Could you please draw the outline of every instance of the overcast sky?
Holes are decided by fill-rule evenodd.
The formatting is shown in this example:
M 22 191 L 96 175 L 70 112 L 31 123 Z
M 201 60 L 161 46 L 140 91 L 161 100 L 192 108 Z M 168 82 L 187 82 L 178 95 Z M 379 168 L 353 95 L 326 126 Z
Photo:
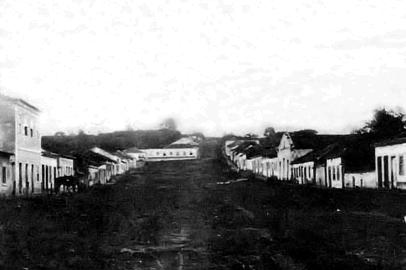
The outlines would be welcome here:
M 261 132 L 266 125 L 278 128 L 312 128 L 327 132 L 345 132 L 369 119 L 377 106 L 406 107 L 406 1 L 356 1 L 316 1 L 194 0 L 145 0 L 49 1 L 37 0 L 0 0 L 0 91 L 5 94 L 24 98 L 42 110 L 42 127 L 44 135 L 60 131 L 75 132 L 80 128 L 88 132 L 102 132 L 127 128 L 155 128 L 164 117 L 173 116 L 183 132 L 198 130 L 210 135 L 229 133 Z

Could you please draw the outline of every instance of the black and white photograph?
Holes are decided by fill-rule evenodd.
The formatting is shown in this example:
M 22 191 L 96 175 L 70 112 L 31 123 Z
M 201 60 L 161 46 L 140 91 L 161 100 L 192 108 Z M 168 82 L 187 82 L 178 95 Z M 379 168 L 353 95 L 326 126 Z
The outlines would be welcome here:
M 406 270 L 406 2 L 398 0 L 289 0 L 63 0 L 0 0 L 0 269 L 11 270 L 366 270 Z

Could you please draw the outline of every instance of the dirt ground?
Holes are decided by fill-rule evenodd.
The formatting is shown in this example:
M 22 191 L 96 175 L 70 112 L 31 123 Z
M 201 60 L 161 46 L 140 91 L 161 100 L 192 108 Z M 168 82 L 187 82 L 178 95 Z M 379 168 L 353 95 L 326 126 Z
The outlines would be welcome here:
M 336 190 L 323 190 L 310 187 L 243 179 L 228 169 L 217 157 L 216 143 L 204 143 L 202 160 L 161 163 L 151 163 L 122 177 L 113 185 L 97 187 L 85 193 L 55 197 L 42 197 L 26 199 L 1 199 L 0 204 L 0 269 L 331 269 L 406 269 L 406 225 L 402 217 L 406 215 L 406 193 L 357 190 L 346 191 Z

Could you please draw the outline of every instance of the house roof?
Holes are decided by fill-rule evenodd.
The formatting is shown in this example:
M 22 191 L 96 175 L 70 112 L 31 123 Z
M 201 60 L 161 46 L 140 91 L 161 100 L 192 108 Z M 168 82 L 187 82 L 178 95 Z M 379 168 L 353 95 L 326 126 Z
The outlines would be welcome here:
M 261 156 L 269 158 L 273 158 L 277 157 L 277 151 L 275 147 L 267 148 L 264 147 L 262 150 Z
M 252 147 L 252 146 L 257 144 L 254 142 L 249 141 L 245 141 L 243 142 L 236 148 L 234 150 L 235 153 L 245 153 L 245 152 L 248 147 Z
M 0 98 L 4 98 L 3 99 L 13 103 L 19 103 L 24 105 L 38 112 L 40 112 L 40 110 L 36 107 L 32 105 L 24 100 L 23 99 L 10 97 L 2 94 L 0 94 Z
M 367 136 L 359 135 L 351 138 L 351 139 L 339 144 L 333 151 L 329 152 L 325 157 L 329 159 L 341 157 L 342 161 L 345 166 L 346 172 L 361 172 L 370 171 L 375 169 L 375 150 L 374 148 L 375 140 Z
M 257 144 L 253 145 L 251 146 L 253 147 L 249 147 L 243 152 L 246 154 L 246 158 L 249 159 L 256 157 L 258 157 L 262 156 L 264 150 L 263 147 Z
M 321 135 L 315 133 L 303 131 L 298 131 L 296 132 L 288 133 L 293 143 L 294 148 L 297 149 L 321 149 L 325 147 L 330 144 L 332 144 L 348 137 L 350 135 L 329 135 L 325 134 Z
M 133 159 L 132 157 L 121 151 L 116 151 L 114 154 L 119 157 L 123 159 Z
M 402 144 L 406 143 L 406 137 L 402 137 L 388 139 L 374 144 L 375 147 L 380 147 L 389 146 L 393 145 Z
M 130 148 L 129 148 L 123 151 L 126 153 L 145 153 L 136 147 L 132 147 Z
M 230 148 L 236 147 L 242 143 L 242 141 L 234 141 L 234 142 L 228 145 L 227 147 Z
M 310 162 L 315 162 L 317 163 L 324 162 L 330 153 L 334 152 L 339 146 L 339 144 L 338 143 L 334 143 L 329 145 L 324 148 L 312 151 L 309 153 L 299 158 L 295 159 L 292 163 L 293 164 L 298 164 Z
M 83 160 L 87 161 L 87 164 L 90 165 L 96 166 L 98 167 L 106 163 L 107 162 L 113 162 L 112 160 L 104 156 L 89 150 L 90 151 L 88 151 L 84 153 L 80 156 Z
M 108 160 L 113 162 L 117 162 L 118 161 L 117 159 L 118 157 L 106 151 L 105 150 L 98 147 L 94 147 L 89 151 L 95 154 L 103 157 Z
M 173 145 L 182 145 L 186 144 L 198 146 L 199 144 L 199 143 L 195 141 L 195 139 L 189 136 L 185 137 L 183 137 L 176 141 L 170 144 Z
M 193 148 L 198 148 L 198 146 L 193 144 L 171 144 L 163 148 L 166 149 L 176 149 Z
M 41 156 L 53 158 L 58 158 L 60 155 L 57 154 L 43 149 L 41 151 Z

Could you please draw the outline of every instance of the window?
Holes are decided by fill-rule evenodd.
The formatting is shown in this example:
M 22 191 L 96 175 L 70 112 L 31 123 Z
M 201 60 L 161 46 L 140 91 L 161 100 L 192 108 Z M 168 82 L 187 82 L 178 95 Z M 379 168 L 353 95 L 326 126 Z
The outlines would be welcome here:
M 33 137 L 34 133 L 32 127 L 30 130 L 30 136 Z
M 28 136 L 28 128 L 26 125 L 24 128 L 24 135 L 27 136 Z
M 333 167 L 333 178 L 332 179 L 333 181 L 336 180 L 336 169 L 337 168 Z
M 168 154 L 172 156 L 174 154 L 171 152 Z
M 2 169 L 2 182 L 4 185 L 7 181 L 7 167 L 3 166 Z
M 176 152 L 176 156 L 179 156 L 179 152 Z
M 158 157 L 160 153 L 158 152 L 156 152 L 156 154 Z
M 402 155 L 400 156 L 399 157 L 399 175 L 403 176 L 404 174 L 405 176 L 404 163 L 404 156 Z
M 192 156 L 193 154 L 191 151 L 189 155 Z

